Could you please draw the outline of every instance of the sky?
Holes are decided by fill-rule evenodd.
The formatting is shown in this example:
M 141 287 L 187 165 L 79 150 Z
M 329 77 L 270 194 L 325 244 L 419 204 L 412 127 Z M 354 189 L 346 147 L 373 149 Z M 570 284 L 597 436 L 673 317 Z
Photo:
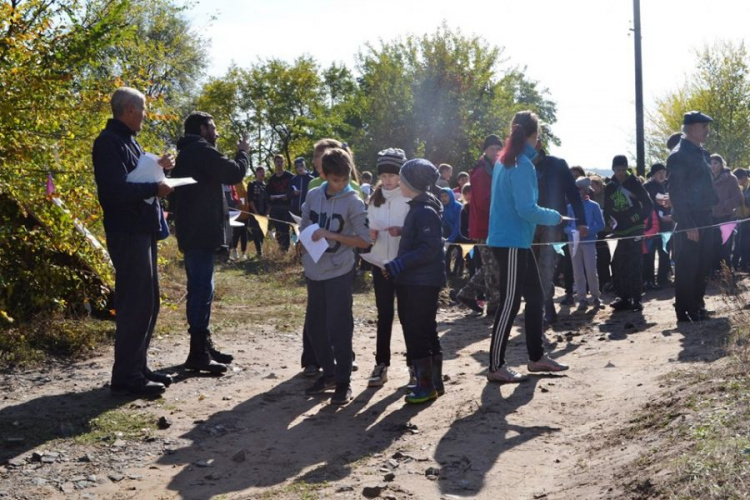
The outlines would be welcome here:
M 566 159 L 569 164 L 608 170 L 613 155 L 627 154 L 635 165 L 635 112 L 633 0 L 453 0 L 386 0 L 372 1 L 350 0 L 203 0 L 188 13 L 197 31 L 210 41 L 211 65 L 207 76 L 222 76 L 232 63 L 244 68 L 271 57 L 291 61 L 302 55 L 312 55 L 324 68 L 335 61 L 354 69 L 356 53 L 367 43 L 378 44 L 406 36 L 434 33 L 443 22 L 467 36 L 479 35 L 491 45 L 503 47 L 508 66 L 526 67 L 525 75 L 549 90 L 549 97 L 557 103 L 557 121 L 552 128 L 561 141 L 561 147 L 552 147 L 551 153 Z M 682 86 L 693 72 L 697 51 L 720 40 L 743 41 L 749 33 L 750 3 L 744 0 L 641 0 L 641 12 L 644 100 L 647 115 L 658 99 Z

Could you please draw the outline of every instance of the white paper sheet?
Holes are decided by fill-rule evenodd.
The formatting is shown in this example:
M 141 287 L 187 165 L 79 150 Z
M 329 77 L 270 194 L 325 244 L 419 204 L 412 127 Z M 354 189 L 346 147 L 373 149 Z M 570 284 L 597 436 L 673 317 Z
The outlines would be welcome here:
M 315 263 L 317 263 L 322 255 L 329 247 L 328 242 L 324 237 L 317 241 L 312 241 L 312 234 L 321 227 L 317 224 L 312 224 L 302 231 L 299 236 L 300 241 L 303 245 Z
M 163 168 L 158 163 L 159 157 L 151 153 L 146 153 L 141 156 L 135 169 L 127 175 L 127 182 L 140 183 L 149 183 L 160 182 L 165 179 Z M 156 200 L 156 196 L 146 199 L 143 202 L 151 204 Z
M 194 178 L 190 177 L 184 178 L 165 178 L 164 180 L 166 184 L 173 188 L 186 185 L 195 184 L 198 182 Z
M 577 230 L 572 230 L 570 234 L 571 234 L 572 238 L 572 245 L 570 250 L 571 254 L 571 257 L 575 257 L 578 247 L 580 240 L 580 232 Z
M 367 262 L 380 268 L 383 269 L 385 268 L 386 261 L 383 259 L 376 256 L 369 252 L 360 254 L 360 257 Z
M 246 223 L 237 221 L 237 219 L 241 213 L 240 211 L 236 210 L 232 210 L 230 209 L 228 214 L 229 218 L 230 226 L 235 227 L 242 227 L 246 225 L 244 224 Z

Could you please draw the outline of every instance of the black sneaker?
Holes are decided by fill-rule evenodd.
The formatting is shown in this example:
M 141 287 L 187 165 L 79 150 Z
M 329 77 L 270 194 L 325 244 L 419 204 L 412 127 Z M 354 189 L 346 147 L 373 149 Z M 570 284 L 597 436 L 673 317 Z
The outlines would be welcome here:
M 166 387 L 168 387 L 175 381 L 172 375 L 154 372 L 147 368 L 144 374 L 145 378 L 150 381 L 160 383 Z
M 643 311 L 643 306 L 641 301 L 639 300 L 634 300 L 632 303 L 632 310 L 637 312 L 639 311 Z
M 332 398 L 331 397 L 330 403 L 336 405 L 344 405 L 349 403 L 353 398 L 353 396 L 350 384 L 336 384 L 335 392 Z
M 478 313 L 482 313 L 483 309 L 478 303 L 475 299 L 471 299 L 463 297 L 456 295 L 456 301 L 472 310 L 473 311 Z
M 616 311 L 623 311 L 632 309 L 633 305 L 630 299 L 626 299 L 618 297 L 609 305 Z
M 321 375 L 316 381 L 313 385 L 305 389 L 305 395 L 313 395 L 322 393 L 329 389 L 336 387 L 335 378 L 333 377 L 326 377 L 325 375 Z

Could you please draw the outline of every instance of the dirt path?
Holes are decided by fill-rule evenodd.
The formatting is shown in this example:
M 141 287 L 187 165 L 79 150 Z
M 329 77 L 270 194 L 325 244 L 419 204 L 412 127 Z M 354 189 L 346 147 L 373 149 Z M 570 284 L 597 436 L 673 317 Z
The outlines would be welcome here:
M 355 329 L 355 349 L 361 369 L 353 375 L 354 402 L 340 410 L 330 406 L 325 398 L 306 398 L 302 391 L 311 382 L 299 375 L 300 336 L 248 324 L 219 339 L 238 359 L 224 378 L 188 377 L 179 367 L 187 352 L 186 338 L 174 336 L 154 340 L 151 356 L 155 368 L 171 367 L 181 378 L 160 401 L 126 401 L 110 397 L 102 382 L 108 378 L 112 351 L 74 366 L 5 375 L 2 381 L 3 399 L 0 403 L 0 432 L 2 439 L 0 498 L 200 499 L 217 498 L 361 498 L 364 493 L 386 498 L 507 498 L 520 499 L 621 498 L 619 466 L 637 456 L 643 445 L 636 442 L 611 447 L 605 436 L 627 424 L 638 409 L 665 390 L 663 376 L 681 367 L 717 360 L 730 324 L 721 317 L 726 305 L 717 297 L 709 301 L 719 317 L 701 325 L 675 326 L 670 289 L 648 296 L 644 313 L 561 314 L 561 322 L 548 335 L 554 356 L 572 366 L 563 376 L 532 376 L 529 382 L 513 387 L 485 383 L 491 321 L 455 308 L 442 309 L 439 314 L 447 377 L 446 395 L 429 406 L 404 406 L 402 386 L 407 382 L 400 331 L 394 332 L 394 355 L 388 383 L 377 391 L 366 387 L 374 350 L 375 325 L 360 321 Z M 149 425 L 130 433 L 91 436 L 85 421 L 111 414 L 136 416 Z M 514 333 L 508 349 L 509 363 L 525 372 L 524 337 Z M 161 416 L 172 425 L 162 430 L 149 428 Z

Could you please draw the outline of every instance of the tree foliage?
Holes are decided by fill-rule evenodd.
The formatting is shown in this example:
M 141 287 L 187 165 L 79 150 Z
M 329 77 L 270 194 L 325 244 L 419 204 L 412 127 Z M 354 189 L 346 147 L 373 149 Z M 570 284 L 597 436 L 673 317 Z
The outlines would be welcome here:
M 710 152 L 721 154 L 732 167 L 747 167 L 750 163 L 750 143 L 747 139 L 750 135 L 750 58 L 744 43 L 718 42 L 697 52 L 695 72 L 689 76 L 685 84 L 657 101 L 654 112 L 650 116 L 650 130 L 647 150 L 652 160 L 663 160 L 668 153 L 665 144 L 668 136 L 680 129 L 684 112 L 699 110 L 711 116 L 714 120 L 706 146 Z

